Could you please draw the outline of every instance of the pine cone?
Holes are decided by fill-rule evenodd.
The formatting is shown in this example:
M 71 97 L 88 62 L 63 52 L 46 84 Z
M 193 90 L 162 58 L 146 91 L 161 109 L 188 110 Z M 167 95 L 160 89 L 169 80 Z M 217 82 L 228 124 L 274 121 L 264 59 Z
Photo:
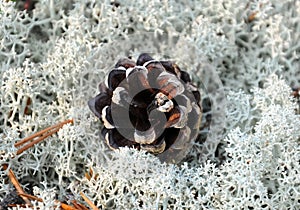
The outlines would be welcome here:
M 156 61 L 147 54 L 141 54 L 136 62 L 127 58 L 120 59 L 116 64 L 114 69 L 110 71 L 104 83 L 99 84 L 100 93 L 96 97 L 91 99 L 88 104 L 93 113 L 101 120 L 104 125 L 102 130 L 102 134 L 108 146 L 112 149 L 117 149 L 125 146 L 145 150 L 157 155 L 163 160 L 168 162 L 172 161 L 175 162 L 184 157 L 191 146 L 193 141 L 198 135 L 201 119 L 200 94 L 196 87 L 191 82 L 190 75 L 186 72 L 181 70 L 175 63 L 168 61 Z

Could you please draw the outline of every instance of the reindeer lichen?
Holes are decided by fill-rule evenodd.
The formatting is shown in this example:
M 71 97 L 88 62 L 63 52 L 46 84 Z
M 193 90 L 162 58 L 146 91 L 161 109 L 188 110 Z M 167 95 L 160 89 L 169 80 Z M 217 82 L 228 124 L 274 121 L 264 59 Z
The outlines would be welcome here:
M 261 0 L 253 1 L 232 0 L 142 1 L 40 0 L 35 2 L 31 10 L 22 10 L 14 1 L 0 1 L 0 164 L 12 169 L 27 193 L 43 198 L 43 202 L 34 201 L 31 208 L 58 209 L 57 201 L 67 202 L 74 199 L 84 202 L 80 196 L 81 191 L 100 209 L 300 209 L 300 204 L 300 137 L 299 133 L 300 121 L 296 99 L 292 98 L 292 88 L 300 87 L 300 1 Z M 134 60 L 143 52 L 150 53 L 159 60 L 173 60 L 183 69 L 187 71 L 201 92 L 203 111 L 201 138 L 196 141 L 188 155 L 178 165 L 162 163 L 153 155 L 127 148 L 112 152 L 107 148 L 99 131 L 102 127 L 87 106 L 87 101 L 98 93 L 98 85 L 120 57 L 130 56 Z M 14 144 L 21 139 L 58 122 L 70 118 L 74 119 L 74 125 L 66 125 L 57 133 L 19 155 Z M 0 170 L 0 208 L 6 208 L 10 197 L 15 198 L 14 189 L 7 179 L 7 170 Z M 19 206 L 13 209 L 27 209 Z

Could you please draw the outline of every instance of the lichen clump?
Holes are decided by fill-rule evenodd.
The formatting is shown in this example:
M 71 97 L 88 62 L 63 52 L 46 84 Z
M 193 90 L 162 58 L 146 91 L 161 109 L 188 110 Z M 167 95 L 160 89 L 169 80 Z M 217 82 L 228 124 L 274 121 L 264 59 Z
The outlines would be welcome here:
M 74 199 L 84 203 L 79 194 L 83 191 L 98 208 L 103 209 L 285 209 L 300 210 L 299 194 L 300 190 L 299 101 L 297 90 L 300 86 L 300 0 L 258 0 L 254 1 L 234 0 L 213 1 L 209 0 L 164 1 L 156 0 L 116 1 L 66 0 L 38 0 L 27 10 L 22 9 L 22 1 L 6 1 L 0 1 L 0 165 L 6 164 L 12 170 L 27 193 L 43 198 L 43 202 L 34 201 L 30 209 L 56 209 L 57 200 L 68 203 Z M 199 141 L 195 141 L 185 157 L 175 164 L 161 162 L 158 157 L 166 152 L 155 155 L 145 151 L 124 147 L 114 150 L 109 150 L 101 133 L 102 125 L 88 107 L 86 102 L 99 93 L 98 85 L 109 74 L 118 58 L 127 57 L 137 58 L 141 52 L 148 52 L 159 61 L 172 59 L 181 69 L 186 71 L 201 94 L 202 116 Z M 18 155 L 14 146 L 19 140 L 45 128 L 71 118 L 75 124 L 63 126 L 58 133 Z M 6 208 L 10 198 L 15 198 L 14 188 L 7 179 L 7 170 L 0 170 L 0 206 Z M 172 103 L 160 94 L 157 99 L 165 105 L 156 108 L 151 112 L 160 114 L 172 107 Z M 122 86 L 115 89 L 122 93 Z M 118 101 L 117 94 L 111 100 Z M 87 172 L 91 172 L 89 177 L 85 176 Z

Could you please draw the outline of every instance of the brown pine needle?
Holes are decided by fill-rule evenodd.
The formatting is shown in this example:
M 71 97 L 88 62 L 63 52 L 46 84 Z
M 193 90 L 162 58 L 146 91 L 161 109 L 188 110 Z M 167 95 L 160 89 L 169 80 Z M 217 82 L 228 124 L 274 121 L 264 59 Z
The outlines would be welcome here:
M 99 210 L 87 196 L 82 192 L 80 192 L 80 194 L 87 204 L 94 210 Z
M 83 210 L 89 210 L 87 207 L 82 204 L 78 203 L 78 204 L 81 208 Z
M 37 197 L 29 194 L 26 194 L 18 193 L 19 197 L 20 196 L 26 197 L 31 200 L 36 200 L 40 202 L 43 202 L 43 199 Z
M 40 142 L 46 138 L 50 136 L 59 131 L 60 128 L 55 128 L 57 129 L 53 130 L 50 132 L 42 136 L 27 144 L 23 147 L 19 149 L 18 149 L 16 154 L 18 155 L 25 151 L 36 144 Z
M 9 204 L 6 206 L 11 207 L 20 207 L 24 208 L 28 207 L 27 204 Z
M 88 173 L 87 171 L 85 174 L 85 176 L 89 181 L 92 177 L 93 175 L 93 171 L 91 166 Z
M 64 203 L 61 203 L 60 205 L 61 209 L 66 210 L 78 210 L 78 209 L 68 205 Z
M 16 143 L 15 144 L 14 146 L 16 147 L 20 146 L 25 143 L 35 138 L 36 137 L 37 137 L 53 129 L 58 127 L 60 128 L 64 125 L 68 123 L 73 123 L 73 119 L 69 119 L 55 125 L 51 126 L 36 133 L 30 136 L 23 139 Z
M 63 125 L 70 123 L 73 123 L 73 119 L 68 119 L 70 120 L 67 120 L 52 126 L 47 128 L 32 135 L 21 140 L 13 145 L 16 147 L 20 146 L 32 140 L 33 140 L 33 141 L 29 143 L 23 147 L 16 151 L 18 156 L 20 154 L 34 145 L 40 142 L 46 138 L 52 135 L 57 132 L 58 132 L 59 129 L 63 127 Z M 37 136 L 38 138 L 34 140 L 32 139 L 36 138 Z
M 87 172 L 86 171 L 85 176 L 89 181 L 91 178 L 91 176 L 89 172 Z
M 49 127 L 32 135 L 21 140 L 13 145 L 16 147 L 20 146 L 30 141 L 32 141 L 18 150 L 17 151 L 17 155 L 20 154 L 31 147 L 57 132 L 63 127 L 63 125 L 70 123 L 73 123 L 73 119 L 70 119 Z M 42 199 L 32 195 L 26 194 L 15 176 L 11 168 L 8 171 L 8 176 L 11 182 L 14 186 L 19 196 L 25 201 L 26 205 L 31 206 L 30 198 L 32 200 L 36 200 L 40 202 L 44 202 L 43 201 Z M 65 210 L 76 210 L 76 208 L 69 206 L 65 204 L 61 203 L 61 208 Z M 8 169 L 8 165 L 3 163 L 2 167 L 4 170 Z
M 248 16 L 248 22 L 252 22 L 256 17 L 256 16 L 258 13 L 259 12 L 254 12 Z
M 81 210 L 90 210 L 88 208 L 83 205 L 79 203 L 75 200 L 73 200 L 72 203 L 76 209 Z
M 90 167 L 89 171 L 85 173 L 85 177 L 89 180 L 93 179 L 92 178 L 96 180 L 98 178 L 98 174 L 94 174 L 92 167 Z
M 26 196 L 22 196 L 23 193 L 23 195 L 26 194 L 22 188 L 20 184 L 15 176 L 14 171 L 13 173 L 12 169 L 9 169 L 8 174 L 8 176 L 11 182 L 14 186 L 16 188 L 17 192 L 20 196 L 25 202 L 27 205 L 31 206 L 31 202 L 30 201 Z
M 72 200 L 71 202 L 76 209 L 81 210 L 83 209 L 78 205 L 79 204 L 75 201 L 77 200 Z

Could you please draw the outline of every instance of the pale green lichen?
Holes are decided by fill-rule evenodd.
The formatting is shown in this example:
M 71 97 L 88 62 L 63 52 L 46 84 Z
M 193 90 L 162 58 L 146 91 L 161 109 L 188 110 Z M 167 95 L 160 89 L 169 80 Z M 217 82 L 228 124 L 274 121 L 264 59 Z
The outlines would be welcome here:
M 0 6 L 0 143 L 0 164 L 9 164 L 25 189 L 34 189 L 32 193 L 44 199 L 44 203 L 34 202 L 32 208 L 57 209 L 56 200 L 82 200 L 78 192 L 83 191 L 97 206 L 104 209 L 300 209 L 300 156 L 299 137 L 300 117 L 295 114 L 296 104 L 291 95 L 291 86 L 300 86 L 300 2 L 291 0 L 283 2 L 278 0 L 243 1 L 239 0 L 205 1 L 123 1 L 117 4 L 107 0 L 97 1 L 70 0 L 66 1 L 52 0 L 39 0 L 32 11 L 19 11 L 12 1 L 1 1 Z M 97 93 L 97 86 L 118 59 L 123 56 L 136 56 L 142 52 L 151 52 L 158 58 L 171 58 L 192 75 L 194 81 L 200 85 L 203 99 L 209 99 L 212 103 L 210 132 L 205 143 L 196 143 L 186 159 L 179 165 L 163 164 L 152 155 L 125 148 L 115 152 L 108 150 L 99 134 L 101 126 L 87 107 L 87 100 Z M 58 133 L 20 155 L 16 156 L 15 142 L 37 131 L 68 118 L 74 118 L 74 125 L 65 125 Z M 0 202 L 14 189 L 7 181 L 6 171 L 0 170 Z M 94 177 L 89 180 L 83 175 L 92 168 Z

